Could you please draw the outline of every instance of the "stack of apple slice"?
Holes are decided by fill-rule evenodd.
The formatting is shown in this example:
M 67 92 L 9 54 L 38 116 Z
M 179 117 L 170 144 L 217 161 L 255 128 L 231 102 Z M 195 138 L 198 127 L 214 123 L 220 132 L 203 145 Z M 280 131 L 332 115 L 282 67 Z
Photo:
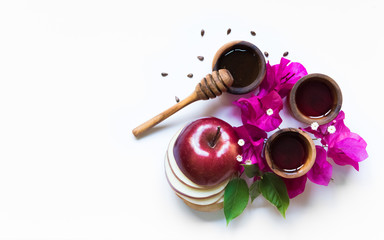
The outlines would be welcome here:
M 216 118 L 207 118 L 198 120 L 179 131 L 176 134 L 171 140 L 168 147 L 165 158 L 165 170 L 167 179 L 170 185 L 177 195 L 190 207 L 196 210 L 206 212 L 219 210 L 223 208 L 224 192 L 226 186 L 236 170 L 238 165 L 236 158 L 239 154 L 239 147 L 237 144 L 238 137 L 227 133 L 226 127 L 230 125 Z M 186 150 L 189 144 L 196 146 L 199 145 L 199 151 L 211 151 L 211 154 L 205 158 L 201 156 L 197 156 L 195 151 Z M 213 146 L 201 146 L 208 139 L 215 135 L 215 131 L 221 131 L 220 139 L 216 139 L 218 142 Z M 205 128 L 205 133 L 201 134 L 198 140 L 193 139 L 199 131 L 195 131 L 202 122 L 199 121 L 203 121 Z M 210 131 L 207 126 L 207 122 L 214 121 Z M 202 175 L 199 176 L 194 172 L 197 168 Z M 219 155 L 220 158 L 216 159 L 213 156 Z M 217 129 L 217 121 L 221 126 Z M 232 149 L 227 153 L 224 149 Z M 182 154 L 175 154 L 174 149 L 177 153 L 180 151 Z M 192 170 L 189 169 L 191 165 L 194 165 Z M 195 122 L 201 123 L 196 125 Z M 236 143 L 233 145 L 231 141 Z M 230 160 L 226 160 L 229 156 Z M 232 127 L 229 128 L 233 131 Z
M 193 182 L 182 173 L 175 160 L 173 152 L 173 148 L 176 140 L 181 131 L 181 130 L 171 139 L 165 158 L 165 170 L 168 181 L 172 188 L 175 192 L 177 196 L 181 198 L 188 206 L 194 209 L 201 211 L 215 211 L 221 209 L 223 206 L 223 200 L 224 190 L 229 180 L 212 187 L 207 187 L 197 184 Z

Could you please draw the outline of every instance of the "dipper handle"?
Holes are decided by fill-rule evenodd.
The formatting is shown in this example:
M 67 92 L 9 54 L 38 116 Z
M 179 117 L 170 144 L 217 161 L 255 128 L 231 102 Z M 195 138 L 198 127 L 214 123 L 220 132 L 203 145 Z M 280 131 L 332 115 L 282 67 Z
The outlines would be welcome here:
M 200 82 L 196 87 L 194 92 L 186 98 L 168 109 L 149 120 L 140 125 L 132 130 L 133 135 L 137 137 L 144 132 L 152 127 L 156 125 L 186 106 L 195 101 L 200 100 L 207 100 L 219 96 L 224 92 L 226 92 L 233 83 L 233 78 L 229 71 L 225 69 L 219 69 L 221 70 L 215 71 L 211 74 L 207 74 Z

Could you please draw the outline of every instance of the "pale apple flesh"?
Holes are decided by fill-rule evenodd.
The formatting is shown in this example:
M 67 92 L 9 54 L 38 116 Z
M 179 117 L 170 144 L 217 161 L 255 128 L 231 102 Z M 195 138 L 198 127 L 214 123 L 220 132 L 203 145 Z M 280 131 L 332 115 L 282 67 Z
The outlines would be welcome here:
M 180 198 L 193 204 L 200 205 L 209 205 L 217 203 L 223 201 L 223 192 L 220 192 L 220 193 L 211 197 L 203 199 L 196 199 L 188 197 L 185 196 L 178 193 L 175 194 L 180 197 Z
M 224 190 L 225 186 L 226 185 L 224 185 L 219 188 L 193 188 L 183 183 L 178 179 L 176 177 L 172 171 L 170 167 L 169 163 L 167 159 L 165 159 L 165 168 L 166 176 L 170 184 L 174 191 L 182 195 L 193 198 L 198 199 L 206 198 L 214 196 L 220 193 Z
M 194 204 L 190 202 L 183 200 L 186 205 L 193 209 L 203 212 L 210 212 L 217 211 L 223 208 L 224 204 L 223 198 L 222 200 L 217 202 L 213 204 L 207 205 L 200 205 Z
M 203 118 L 195 121 L 185 127 L 179 135 L 174 145 L 173 152 L 176 162 L 182 173 L 189 179 L 196 184 L 202 186 L 214 186 L 226 180 L 237 171 L 239 165 L 236 159 L 241 153 L 241 148 L 238 144 L 238 137 L 231 125 L 217 118 Z

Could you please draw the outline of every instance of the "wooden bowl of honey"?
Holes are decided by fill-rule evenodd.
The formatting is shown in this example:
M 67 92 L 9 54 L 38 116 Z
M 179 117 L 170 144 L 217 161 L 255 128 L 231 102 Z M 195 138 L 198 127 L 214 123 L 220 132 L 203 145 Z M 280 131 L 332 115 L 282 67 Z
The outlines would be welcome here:
M 213 71 L 216 71 L 220 69 L 227 69 L 233 77 L 234 81 L 228 91 L 229 93 L 238 95 L 248 93 L 256 89 L 264 79 L 266 71 L 266 64 L 265 59 L 261 51 L 252 43 L 245 41 L 232 41 L 222 46 L 216 53 L 213 60 L 212 67 Z
M 300 129 L 292 128 L 285 128 L 274 133 L 267 141 L 264 150 L 265 157 L 268 165 L 274 173 L 285 178 L 295 178 L 300 177 L 307 173 L 312 167 L 315 161 L 316 155 L 316 150 L 314 142 L 309 135 Z
M 309 124 L 316 122 L 320 125 L 331 122 L 340 112 L 342 104 L 342 94 L 339 86 L 332 78 L 326 75 L 318 73 L 310 74 L 303 77 L 296 82 L 291 91 L 289 97 L 289 103 L 292 114 L 298 120 L 304 123 Z

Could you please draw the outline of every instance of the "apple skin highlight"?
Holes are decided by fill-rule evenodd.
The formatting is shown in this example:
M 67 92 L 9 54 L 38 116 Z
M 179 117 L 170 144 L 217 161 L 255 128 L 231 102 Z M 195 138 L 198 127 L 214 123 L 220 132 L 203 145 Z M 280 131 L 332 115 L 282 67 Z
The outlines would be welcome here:
M 217 118 L 210 117 L 199 119 L 191 123 L 184 128 L 177 139 L 174 146 L 173 151 L 176 162 L 182 172 L 193 182 L 202 186 L 214 186 L 230 178 L 239 168 L 239 162 L 235 159 L 240 155 L 242 150 L 238 143 L 239 138 L 231 125 Z

